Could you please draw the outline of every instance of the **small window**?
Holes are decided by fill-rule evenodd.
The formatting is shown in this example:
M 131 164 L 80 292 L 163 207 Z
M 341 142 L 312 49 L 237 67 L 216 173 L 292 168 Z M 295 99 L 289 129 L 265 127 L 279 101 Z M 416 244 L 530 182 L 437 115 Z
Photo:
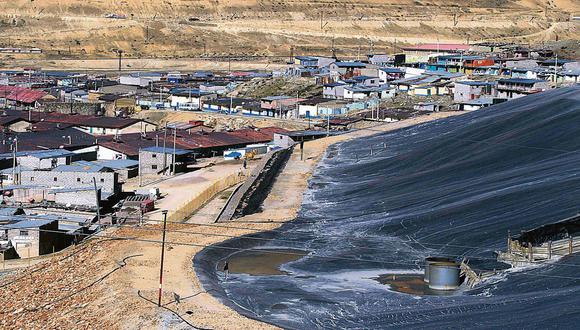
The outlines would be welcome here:
M 30 180 L 32 183 L 34 181 L 34 177 L 31 177 Z
M 57 177 L 54 177 L 53 180 L 54 181 L 56 182 L 57 181 Z
M 157 156 L 157 154 L 153 153 L 152 156 L 152 158 L 156 158 Z
M 100 181 L 102 183 L 106 182 L 105 181 L 104 178 L 101 178 Z
M 28 236 L 28 234 L 29 234 L 27 230 L 20 230 L 19 235 L 20 236 Z
M 157 165 L 152 165 L 152 169 L 155 169 L 153 170 L 157 169 Z
M 77 182 L 81 182 L 81 179 L 79 178 L 77 178 Z

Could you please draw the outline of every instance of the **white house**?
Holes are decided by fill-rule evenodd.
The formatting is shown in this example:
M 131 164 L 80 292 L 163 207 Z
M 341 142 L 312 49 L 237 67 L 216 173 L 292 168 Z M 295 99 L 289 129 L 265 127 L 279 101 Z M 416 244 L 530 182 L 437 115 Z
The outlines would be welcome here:
M 509 78 L 511 79 L 502 79 L 498 80 L 497 90 L 498 98 L 513 99 L 521 97 L 546 90 L 550 88 L 549 83 L 543 80 L 535 79 Z

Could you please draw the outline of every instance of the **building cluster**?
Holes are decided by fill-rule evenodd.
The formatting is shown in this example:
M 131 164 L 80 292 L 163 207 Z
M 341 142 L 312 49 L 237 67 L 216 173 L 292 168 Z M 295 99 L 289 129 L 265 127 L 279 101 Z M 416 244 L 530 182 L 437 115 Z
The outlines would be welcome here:
M 110 215 L 122 199 L 121 211 L 129 217 L 150 211 L 159 193 L 127 191 L 126 187 L 145 178 L 156 179 L 194 169 L 199 158 L 221 156 L 227 159 L 247 158 L 306 139 L 327 136 L 331 127 L 345 129 L 366 118 L 400 120 L 410 115 L 395 108 L 384 108 L 388 101 L 400 96 L 412 100 L 414 111 L 434 111 L 450 106 L 459 110 L 473 110 L 563 85 L 579 83 L 580 63 L 556 57 L 550 50 L 524 48 L 513 45 L 488 43 L 476 45 L 427 44 L 404 47 L 401 55 L 373 54 L 357 61 L 319 56 L 294 56 L 286 69 L 272 72 L 249 71 L 229 72 L 146 72 L 124 73 L 114 78 L 106 75 L 48 71 L 35 68 L 0 72 L 0 190 L 2 197 L 0 212 L 0 248 L 4 257 L 23 257 L 44 254 L 61 248 L 98 228 L 97 224 L 112 223 L 118 219 Z M 130 117 L 144 108 L 171 111 L 199 111 L 236 116 L 257 116 L 287 119 L 319 119 L 310 131 L 292 132 L 276 127 L 216 131 L 201 121 L 169 122 L 161 128 L 151 121 Z M 318 86 L 320 92 L 315 96 L 293 95 L 270 95 L 257 99 L 230 96 L 237 85 L 255 79 L 301 76 Z M 75 215 L 68 216 L 64 210 L 74 210 Z
M 297 115 L 301 117 L 347 114 L 354 109 L 364 109 L 373 108 L 378 100 L 390 98 L 399 94 L 422 97 L 447 96 L 452 100 L 454 109 L 463 110 L 472 110 L 542 91 L 557 86 L 576 84 L 580 82 L 580 62 L 559 58 L 552 51 L 544 49 L 530 49 L 511 44 L 493 43 L 474 45 L 450 44 L 426 44 L 404 47 L 401 54 L 392 55 L 382 54 L 367 55 L 364 59 L 345 61 L 330 57 L 310 56 L 296 56 L 293 62 L 283 74 L 314 78 L 323 88 L 322 97 L 298 102 Z
M 151 181 L 197 169 L 200 158 L 224 155 L 226 159 L 237 159 L 245 157 L 243 153 L 236 157 L 233 151 L 246 150 L 254 154 L 263 153 L 276 148 L 275 137 L 289 132 L 278 127 L 252 128 L 223 131 L 215 131 L 200 121 L 184 122 L 171 122 L 163 127 L 158 127 L 152 123 L 139 119 L 25 110 L 6 109 L 0 113 L 0 191 L 2 198 L 0 213 L 7 209 L 22 208 L 26 214 L 20 212 L 0 217 L 0 251 L 4 258 L 24 258 L 57 251 L 97 230 L 99 225 L 118 222 L 118 218 L 113 212 L 120 201 L 127 200 L 121 206 L 126 217 L 133 218 L 151 210 L 158 193 L 152 194 L 148 191 L 135 191 L 138 182 L 145 178 Z M 62 216 L 68 213 L 91 215 L 72 226 L 71 216 Z M 56 214 L 46 214 L 46 210 L 55 210 Z M 129 189 L 123 187 L 131 181 Z
M 216 112 L 230 114 L 284 118 L 313 118 L 348 114 L 353 111 L 377 108 L 381 101 L 399 94 L 422 97 L 445 96 L 453 97 L 456 109 L 473 109 L 538 92 L 555 86 L 579 83 L 580 63 L 560 58 L 552 51 L 545 49 L 532 49 L 504 43 L 483 43 L 478 45 L 450 44 L 425 44 L 403 47 L 401 54 L 372 54 L 356 61 L 320 56 L 295 56 L 285 70 L 269 72 L 259 71 L 218 72 L 198 71 L 189 73 L 171 72 L 140 72 L 124 73 L 114 79 L 106 76 L 69 72 L 45 71 L 35 68 L 26 68 L 21 71 L 0 71 L 0 106 L 15 109 L 43 108 L 43 111 L 89 115 L 126 116 L 142 109 L 163 109 Z M 271 95 L 258 99 L 229 97 L 238 84 L 257 78 L 284 77 L 289 76 L 309 77 L 320 86 L 321 94 L 306 98 L 300 95 Z M 465 81 L 489 82 L 482 94 L 477 84 L 463 84 L 457 97 L 456 86 Z M 484 97 L 465 100 L 465 93 Z M 468 87 L 474 91 L 464 91 Z

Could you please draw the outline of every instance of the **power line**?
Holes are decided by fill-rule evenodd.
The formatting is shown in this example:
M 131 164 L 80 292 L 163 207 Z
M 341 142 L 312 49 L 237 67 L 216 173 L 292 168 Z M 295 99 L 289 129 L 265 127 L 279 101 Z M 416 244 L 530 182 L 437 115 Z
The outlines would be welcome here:
M 402 243 L 414 245 L 428 245 L 455 248 L 462 248 L 480 250 L 489 249 L 492 247 L 486 246 L 459 245 L 444 243 L 433 243 L 421 242 L 417 240 L 407 240 L 395 237 L 390 238 L 371 236 L 361 236 L 355 237 L 347 235 L 340 235 L 328 235 L 316 236 L 313 238 L 346 238 L 350 240 L 379 239 L 384 242 L 395 243 Z M 203 232 L 188 231 L 171 229 L 166 229 L 166 232 L 193 235 L 203 235 L 207 236 L 263 241 L 267 242 L 270 241 L 296 243 L 300 243 L 293 240 L 287 239 L 256 237 L 251 237 L 246 235 L 242 236 Z M 259 229 L 243 227 L 238 227 L 209 224 L 199 224 L 170 221 L 166 222 L 186 226 L 191 226 L 212 227 L 228 229 L 245 230 L 252 231 L 255 233 L 261 233 L 272 232 L 286 234 L 304 234 L 315 235 L 311 232 L 303 231 L 287 231 L 272 229 Z M 156 228 L 139 227 L 131 225 L 121 225 L 119 224 L 115 227 L 124 228 L 130 228 L 134 230 L 149 231 L 163 231 L 162 229 Z M 465 254 L 460 255 L 446 254 L 446 256 L 455 257 L 467 257 L 480 260 L 491 260 L 496 261 L 496 258 L 474 256 Z M 352 247 L 366 250 L 385 251 L 381 248 L 376 248 L 365 246 L 355 245 Z M 580 264 L 563 264 L 555 266 L 576 266 L 580 267 Z M 162 222 L 161 220 L 148 220 L 151 221 L 157 221 Z M 36 220 L 35 216 L 29 219 Z M 20 217 L 27 218 L 26 216 L 18 216 Z
M 218 249 L 233 251 L 255 251 L 272 254 L 293 255 L 301 257 L 307 257 L 331 260 L 339 260 L 365 262 L 374 263 L 382 265 L 387 264 L 414 266 L 418 266 L 417 262 L 413 263 L 378 260 L 354 258 L 338 257 L 315 255 L 305 255 L 300 253 L 285 251 L 287 252 L 258 249 L 248 249 L 231 247 L 214 245 L 208 245 L 191 243 L 173 242 L 165 242 L 168 244 L 187 246 L 199 247 L 213 249 Z M 126 237 L 105 235 L 87 234 L 79 234 L 79 236 L 87 236 L 91 235 L 93 237 L 115 239 L 157 244 L 163 242 L 158 240 L 147 239 L 132 237 Z M 557 275 L 551 275 L 533 274 L 522 272 L 517 273 L 528 276 L 537 276 L 541 277 L 565 279 L 580 280 L 580 277 L 576 277 Z M 59 233 L 63 232 L 53 230 L 43 229 L 31 229 L 28 229 L 34 231 Z M 471 268 L 472 270 L 482 272 L 489 272 L 489 270 L 475 268 Z
M 390 238 L 377 236 L 358 236 L 334 234 L 332 235 L 325 235 L 315 236 L 315 238 L 345 238 L 354 240 L 371 239 L 379 239 L 384 242 L 403 243 L 449 247 L 477 249 L 488 249 L 491 247 L 485 246 L 459 245 L 444 243 L 432 243 L 422 242 L 415 240 L 405 240 L 401 238 L 394 237 Z M 295 234 L 304 235 L 302 234 L 315 235 L 310 231 L 288 231 L 273 229 L 263 229 L 212 224 L 202 224 L 173 221 L 166 221 L 168 223 L 185 226 L 196 227 L 204 227 L 217 228 L 252 231 L 256 233 L 261 233 L 270 232 L 286 234 Z M 168 229 L 167 232 L 173 232 L 178 233 L 203 235 L 247 239 L 270 241 L 283 241 L 296 242 L 292 240 L 264 238 L 252 237 L 247 237 L 232 235 L 198 232 L 184 231 Z M 129 228 L 137 230 L 162 231 L 162 229 L 152 228 L 138 227 L 131 225 L 117 224 L 116 227 Z M 19 215 L 15 217 L 21 217 L 25 219 L 38 220 L 38 216 Z M 140 220 L 140 218 L 134 217 L 122 217 L 126 219 Z M 149 222 L 163 222 L 163 220 L 158 220 L 148 219 Z M 367 249 L 384 251 L 381 249 L 368 247 Z M 299 223 L 287 222 L 287 224 L 299 225 Z M 257 224 L 270 223 L 268 222 L 260 222 Z M 346 219 L 351 217 L 338 218 L 340 219 Z M 318 222 L 306 222 L 309 223 L 320 223 Z M 251 221 L 246 223 L 252 223 Z
M 239 252 L 252 250 L 270 254 L 283 255 L 292 255 L 300 257 L 306 257 L 323 259 L 328 260 L 341 260 L 348 261 L 365 262 L 379 264 L 383 266 L 386 264 L 396 265 L 413 266 L 418 267 L 419 262 L 410 263 L 408 262 L 402 262 L 379 260 L 356 258 L 326 256 L 311 254 L 307 254 L 285 251 L 278 251 L 259 249 L 250 249 L 213 245 L 198 244 L 167 241 L 166 244 L 169 244 L 181 246 L 188 246 L 231 251 Z M 131 237 L 91 234 L 78 234 L 78 236 L 91 236 L 91 238 L 103 238 L 132 241 L 157 244 L 163 242 L 159 240 Z M 61 233 L 63 232 L 52 230 L 31 228 L 27 230 L 34 231 L 56 233 Z M 482 272 L 489 272 L 490 270 L 471 268 L 472 270 Z M 580 277 L 571 277 L 568 279 L 580 280 Z M 576 264 L 567 264 L 570 266 L 580 266 Z M 552 275 L 541 275 L 544 277 L 552 277 Z M 551 266 L 564 266 L 554 264 Z M 560 276 L 559 278 L 565 278 L 567 277 Z
M 363 262 L 382 264 L 409 265 L 416 266 L 418 265 L 415 263 L 410 263 L 389 261 L 366 259 L 356 258 L 336 257 L 317 255 L 310 254 L 309 257 L 321 258 L 331 260 L 339 260 Z M 148 243 L 163 243 L 159 240 L 131 237 L 116 236 L 96 234 L 85 234 L 81 233 L 77 236 L 88 236 L 90 235 L 94 238 L 109 238 L 113 239 L 134 241 Z M 166 244 L 174 245 L 187 246 L 235 251 L 246 251 L 249 249 L 212 245 L 166 241 Z M 293 255 L 302 257 L 307 255 L 300 253 L 267 250 L 253 249 L 259 251 L 272 254 Z M 58 233 L 62 234 L 62 232 L 54 230 L 30 228 L 29 231 L 34 231 L 52 233 Z

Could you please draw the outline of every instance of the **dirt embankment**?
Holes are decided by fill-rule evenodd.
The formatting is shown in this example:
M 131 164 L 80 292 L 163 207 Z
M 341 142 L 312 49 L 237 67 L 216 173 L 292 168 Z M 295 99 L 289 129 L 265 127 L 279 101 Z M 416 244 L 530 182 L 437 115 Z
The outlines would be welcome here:
M 301 130 L 308 127 L 308 123 L 291 120 L 279 119 L 274 118 L 256 117 L 237 115 L 232 115 L 192 111 L 166 111 L 149 110 L 140 112 L 138 116 L 163 126 L 167 122 L 187 122 L 197 120 L 202 120 L 205 124 L 217 130 L 232 129 L 238 129 L 251 127 L 261 128 L 274 126 L 290 130 Z
M 114 1 L 46 0 L 40 1 L 15 0 L 0 2 L 0 25 L 4 33 L 0 37 L 0 45 L 14 47 L 41 47 L 44 53 L 27 58 L 47 60 L 70 58 L 83 60 L 87 58 L 115 58 L 114 50 L 122 49 L 127 57 L 172 60 L 176 58 L 190 58 L 195 56 L 258 55 L 281 56 L 275 62 L 282 64 L 290 54 L 330 54 L 333 47 L 339 55 L 365 54 L 370 51 L 396 51 L 402 44 L 420 42 L 458 42 L 488 40 L 539 42 L 549 40 L 578 40 L 578 24 L 570 21 L 571 15 L 580 12 L 580 3 L 570 0 L 501 0 L 491 1 L 395 0 L 387 1 L 373 0 L 351 1 L 344 0 L 278 1 L 200 1 L 178 0 L 167 1 L 139 0 Z M 107 14 L 124 15 L 124 19 L 105 18 Z M 2 56 L 5 62 L 12 61 L 13 57 Z

